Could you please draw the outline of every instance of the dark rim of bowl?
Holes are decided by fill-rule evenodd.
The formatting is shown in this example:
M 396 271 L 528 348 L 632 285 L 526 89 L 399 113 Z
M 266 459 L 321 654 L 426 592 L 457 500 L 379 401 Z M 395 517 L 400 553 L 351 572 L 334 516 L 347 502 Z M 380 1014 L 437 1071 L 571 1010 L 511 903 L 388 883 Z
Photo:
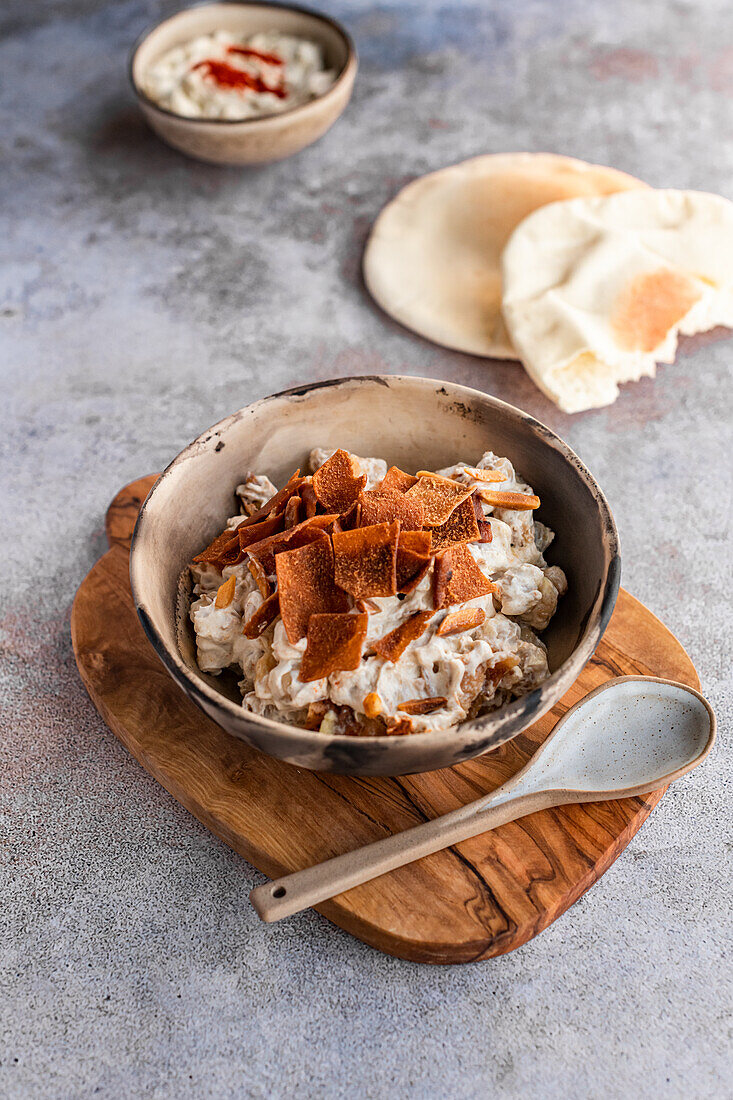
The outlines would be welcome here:
M 127 69 L 129 80 L 136 97 L 148 107 L 165 116 L 188 123 L 227 126 L 252 126 L 308 109 L 313 103 L 322 101 L 334 94 L 352 65 L 358 64 L 358 56 L 354 42 L 343 26 L 333 18 L 314 9 L 299 5 L 279 2 L 275 0 L 206 0 L 206 2 L 192 5 L 177 12 L 144 29 L 134 42 L 129 55 Z M 135 80 L 133 69 L 136 55 L 141 46 L 152 34 L 166 23 L 186 12 L 212 7 L 224 3 L 232 7 L 264 7 L 291 11 L 312 17 L 334 29 L 344 42 L 347 52 L 346 61 L 333 84 L 327 91 L 307 102 L 270 114 L 252 118 L 236 119 L 216 119 L 184 116 L 161 106 L 148 97 Z
M 439 387 L 450 386 L 509 410 L 573 464 L 596 500 L 602 513 L 604 529 L 609 541 L 610 558 L 597 619 L 592 629 L 588 628 L 589 609 L 581 625 L 582 634 L 575 648 L 558 669 L 532 691 L 497 709 L 443 730 L 430 730 L 411 736 L 407 741 L 430 748 L 455 738 L 457 730 L 476 731 L 500 721 L 499 740 L 479 749 L 479 754 L 518 735 L 510 720 L 524 711 L 527 716 L 522 729 L 531 724 L 537 711 L 545 713 L 551 704 L 543 706 L 549 689 L 572 675 L 562 690 L 568 690 L 595 651 L 610 621 L 620 587 L 621 563 L 617 528 L 605 495 L 579 456 L 552 430 L 530 415 L 504 401 L 460 384 L 416 376 L 394 375 L 350 376 L 297 386 L 267 396 L 253 405 L 290 396 L 302 396 L 321 389 L 368 381 L 389 385 L 390 381 L 423 382 Z M 353 749 L 360 744 L 385 745 L 396 743 L 394 734 L 362 739 L 347 735 L 326 735 L 250 712 L 207 684 L 194 677 L 180 654 L 173 655 L 159 634 L 137 592 L 132 568 L 138 531 L 144 519 L 148 502 L 158 486 L 172 469 L 203 442 L 224 430 L 242 410 L 237 410 L 203 432 L 171 461 L 154 484 L 140 509 L 133 533 L 130 550 L 130 579 L 133 602 L 145 633 L 163 664 L 179 684 L 184 681 L 189 695 L 206 711 L 205 703 L 221 707 L 234 718 L 250 721 L 264 730 L 273 730 L 294 749 L 302 748 L 304 742 Z M 501 738 L 502 727 L 509 727 L 506 736 Z

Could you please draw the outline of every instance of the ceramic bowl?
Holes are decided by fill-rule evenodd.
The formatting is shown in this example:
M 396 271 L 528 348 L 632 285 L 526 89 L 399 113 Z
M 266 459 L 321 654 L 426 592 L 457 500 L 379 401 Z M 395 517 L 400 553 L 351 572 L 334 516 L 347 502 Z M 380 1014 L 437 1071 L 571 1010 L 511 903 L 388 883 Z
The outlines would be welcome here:
M 238 166 L 262 164 L 282 159 L 300 151 L 323 136 L 343 112 L 351 96 L 358 63 L 354 45 L 345 30 L 329 17 L 303 8 L 272 3 L 209 3 L 182 11 L 144 33 L 133 49 L 130 60 L 130 79 L 143 113 L 154 131 L 168 144 L 194 158 L 213 163 Z M 310 102 L 275 115 L 238 121 L 185 118 L 159 106 L 147 97 L 142 88 L 144 73 L 164 52 L 188 40 L 217 30 L 249 35 L 264 30 L 274 30 L 311 39 L 322 46 L 328 67 L 338 72 L 337 80 L 326 93 Z
M 132 543 L 130 563 L 133 598 L 143 626 L 164 665 L 190 698 L 224 729 L 262 751 L 304 768 L 353 774 L 407 774 L 448 766 L 492 750 L 521 732 L 557 702 L 570 687 L 594 651 L 611 616 L 619 587 L 620 565 L 617 532 L 607 503 L 595 480 L 572 450 L 546 427 L 518 409 L 471 389 L 434 380 L 410 377 L 377 376 L 318 383 L 266 398 L 229 416 L 190 444 L 169 466 L 153 488 L 140 513 Z M 460 460 L 478 460 L 487 449 L 508 457 L 541 497 L 539 517 L 557 533 L 547 559 L 565 569 L 570 587 L 544 637 L 552 675 L 539 688 L 499 709 L 449 730 L 391 737 L 363 738 L 324 735 L 257 716 L 243 709 L 235 682 L 225 695 L 223 679 L 204 675 L 196 666 L 194 634 L 188 618 L 189 597 L 188 562 L 223 529 L 226 517 L 236 513 L 233 490 L 248 470 L 265 472 L 279 486 L 296 468 L 307 469 L 308 452 L 316 446 L 345 448 L 363 456 L 378 456 L 407 470 L 444 467 Z

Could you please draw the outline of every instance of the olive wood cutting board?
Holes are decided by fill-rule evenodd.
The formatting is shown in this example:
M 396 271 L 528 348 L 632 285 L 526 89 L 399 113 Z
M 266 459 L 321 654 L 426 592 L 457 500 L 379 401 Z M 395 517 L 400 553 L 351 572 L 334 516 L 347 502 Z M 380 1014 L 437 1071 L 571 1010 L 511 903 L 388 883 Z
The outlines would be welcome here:
M 693 664 L 676 638 L 638 601 L 621 589 L 614 615 L 593 659 L 559 705 L 524 733 L 493 752 L 452 768 L 406 777 L 348 777 L 307 771 L 265 756 L 224 732 L 191 702 L 170 677 L 149 645 L 132 605 L 128 576 L 128 550 L 136 514 L 155 478 L 146 477 L 122 489 L 109 508 L 106 527 L 110 548 L 86 577 L 76 595 L 72 615 L 72 642 L 83 682 L 103 719 L 144 768 L 216 835 L 271 878 L 287 874 L 447 812 L 489 792 L 521 768 L 569 706 L 609 678 L 624 675 L 655 675 L 700 686 Z M 663 789 L 648 796 L 546 809 L 406 866 L 321 904 L 318 911 L 365 943 L 404 959 L 436 963 L 457 963 L 487 958 L 513 950 L 544 930 L 590 888 L 620 854 L 662 797 Z M 243 898 L 243 921 L 257 920 Z

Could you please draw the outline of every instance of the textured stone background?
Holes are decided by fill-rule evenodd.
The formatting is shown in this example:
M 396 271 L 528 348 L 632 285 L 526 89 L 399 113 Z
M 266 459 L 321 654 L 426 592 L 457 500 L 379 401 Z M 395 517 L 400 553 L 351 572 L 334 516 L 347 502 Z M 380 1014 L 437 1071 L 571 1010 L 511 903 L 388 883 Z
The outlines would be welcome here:
M 248 173 L 197 165 L 164 148 L 143 126 L 125 82 L 125 54 L 139 31 L 171 6 L 138 0 L 5 0 L 0 13 L 2 102 L 0 330 L 3 386 L 2 512 L 10 562 L 2 616 L 2 863 L 0 1092 L 7 1097 L 288 1097 L 625 1097 L 641 1089 L 650 1097 L 730 1097 L 731 911 L 730 763 L 725 744 L 730 721 L 730 502 L 731 344 L 709 338 L 651 381 L 629 386 L 614 407 L 570 418 L 549 404 L 515 365 L 472 359 L 425 344 L 386 320 L 366 299 L 358 271 L 368 224 L 401 184 L 418 174 L 480 152 L 547 149 L 615 165 L 658 185 L 701 188 L 733 197 L 733 10 L 728 0 L 619 0 L 327 3 L 355 35 L 362 61 L 354 99 L 344 119 L 320 144 L 288 163 Z M 310 913 L 274 927 L 261 926 L 245 898 L 261 876 L 212 837 L 141 770 L 103 726 L 78 681 L 69 641 L 69 611 L 75 588 L 103 549 L 102 514 L 119 485 L 161 466 L 203 428 L 244 403 L 297 382 L 376 371 L 423 374 L 480 387 L 529 410 L 557 430 L 586 460 L 609 495 L 622 535 L 625 585 L 662 617 L 688 648 L 722 722 L 722 744 L 707 766 L 676 786 L 602 882 L 541 937 L 510 956 L 469 967 L 427 968 L 383 957 Z

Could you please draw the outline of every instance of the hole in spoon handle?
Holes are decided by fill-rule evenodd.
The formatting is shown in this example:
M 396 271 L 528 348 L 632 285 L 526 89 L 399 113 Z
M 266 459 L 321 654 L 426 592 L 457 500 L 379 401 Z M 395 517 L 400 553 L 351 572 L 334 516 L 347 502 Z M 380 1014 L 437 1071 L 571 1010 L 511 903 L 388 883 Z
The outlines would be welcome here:
M 276 921 L 319 903 L 407 864 L 544 807 L 558 803 L 557 792 L 553 792 L 554 796 L 535 794 L 522 795 L 508 800 L 499 795 L 500 806 L 491 804 L 498 792 L 490 797 L 461 808 L 449 814 L 256 888 L 250 893 L 250 899 L 259 916 L 266 922 Z

